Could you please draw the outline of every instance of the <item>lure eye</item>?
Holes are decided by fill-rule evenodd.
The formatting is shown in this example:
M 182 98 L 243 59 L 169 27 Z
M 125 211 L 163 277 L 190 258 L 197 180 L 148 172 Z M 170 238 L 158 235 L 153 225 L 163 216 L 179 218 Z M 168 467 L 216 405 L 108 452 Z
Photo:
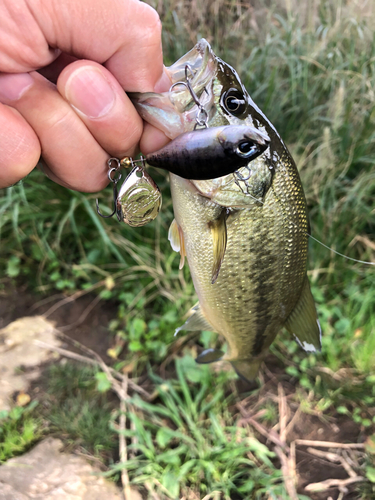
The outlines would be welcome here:
M 243 95 L 235 89 L 230 89 L 222 95 L 222 104 L 226 111 L 231 114 L 235 116 L 239 116 L 245 111 L 246 107 L 246 102 Z
M 248 140 L 244 141 L 242 141 L 237 145 L 236 152 L 237 155 L 243 158 L 248 158 L 250 157 L 258 151 L 257 145 L 253 142 Z

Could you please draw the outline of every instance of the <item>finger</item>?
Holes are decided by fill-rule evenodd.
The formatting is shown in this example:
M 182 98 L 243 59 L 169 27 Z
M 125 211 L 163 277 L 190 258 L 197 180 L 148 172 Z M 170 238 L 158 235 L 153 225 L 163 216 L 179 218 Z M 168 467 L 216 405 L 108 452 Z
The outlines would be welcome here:
M 147 123 L 144 124 L 143 134 L 140 143 L 140 151 L 146 155 L 150 153 L 158 150 L 167 144 L 170 140 L 162 131 Z
M 39 46 L 38 52 L 40 60 L 51 58 L 50 47 L 56 47 L 64 52 L 80 58 L 90 59 L 106 66 L 127 91 L 150 91 L 156 89 L 159 81 L 163 82 L 166 78 L 163 71 L 161 40 L 161 23 L 157 12 L 147 4 L 138 0 L 106 0 L 105 4 L 102 0 L 64 0 L 26 0 L 35 21 L 47 43 Z M 23 30 L 19 34 L 28 50 L 30 45 L 29 34 Z
M 78 190 L 88 192 L 100 190 L 108 183 L 106 162 L 109 154 L 97 143 L 84 124 L 71 107 L 61 96 L 54 85 L 35 71 L 28 74 L 0 75 L 0 101 L 17 109 L 36 133 L 40 141 L 43 158 L 51 170 L 51 178 L 57 182 L 67 187 Z M 22 84 L 27 88 L 20 92 L 20 80 Z M 28 76 L 29 82 L 25 83 Z
M 5 188 L 17 182 L 26 176 L 36 165 L 39 159 L 41 153 L 41 149 L 39 141 L 35 133 L 29 125 L 19 113 L 13 108 L 0 104 L 0 130 L 6 130 L 8 134 L 1 136 L 0 147 L 0 188 Z
M 62 96 L 68 101 L 94 137 L 104 150 L 108 151 L 112 156 L 121 157 L 128 155 L 132 156 L 139 141 L 142 133 L 143 127 L 142 121 L 130 100 L 112 74 L 102 66 L 96 63 L 88 61 L 77 61 L 65 68 L 58 80 L 57 87 Z

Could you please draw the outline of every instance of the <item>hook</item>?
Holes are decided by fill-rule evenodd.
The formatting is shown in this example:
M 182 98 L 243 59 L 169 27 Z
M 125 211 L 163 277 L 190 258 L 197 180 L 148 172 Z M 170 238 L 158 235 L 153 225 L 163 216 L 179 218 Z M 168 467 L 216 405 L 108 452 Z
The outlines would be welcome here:
M 98 215 L 104 218 L 110 218 L 116 213 L 119 221 L 121 221 L 121 213 L 117 209 L 117 201 L 118 195 L 117 184 L 122 176 L 120 172 L 118 177 L 112 177 L 112 174 L 117 172 L 120 167 L 120 160 L 116 158 L 110 158 L 107 163 L 110 168 L 107 175 L 109 180 L 113 183 L 113 198 L 114 208 L 113 212 L 109 215 L 105 215 L 100 212 L 98 199 L 96 199 L 96 207 Z M 114 161 L 117 165 L 117 167 L 111 167 L 112 161 Z
M 117 186 L 117 181 L 115 181 L 113 187 L 113 203 L 114 208 L 113 212 L 109 215 L 105 215 L 101 213 L 99 207 L 99 202 L 97 197 L 96 201 L 96 207 L 98 215 L 103 218 L 111 218 L 117 211 L 117 199 L 118 195 Z M 117 213 L 117 215 L 120 221 L 121 220 L 118 215 Z
M 186 82 L 182 81 L 176 82 L 170 87 L 169 91 L 171 92 L 175 86 L 181 85 L 185 86 L 188 90 L 190 94 L 192 99 L 197 107 L 198 108 L 196 118 L 196 123 L 194 129 L 195 130 L 200 127 L 208 128 L 208 113 L 204 107 L 201 103 L 191 84 L 191 80 L 188 75 L 189 70 L 194 78 L 194 73 L 190 65 L 186 63 L 185 70 L 185 76 Z M 204 91 L 208 94 L 207 88 L 204 86 Z

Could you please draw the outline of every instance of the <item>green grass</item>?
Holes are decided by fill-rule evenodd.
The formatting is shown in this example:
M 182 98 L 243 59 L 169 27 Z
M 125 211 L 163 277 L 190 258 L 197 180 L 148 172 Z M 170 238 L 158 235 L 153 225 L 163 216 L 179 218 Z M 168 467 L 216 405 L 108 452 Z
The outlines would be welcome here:
M 116 407 L 114 400 L 110 400 L 106 395 L 97 390 L 95 378 L 97 370 L 70 363 L 61 365 L 57 364 L 50 367 L 47 374 L 48 382 L 47 397 L 44 403 L 44 408 L 41 413 L 50 432 L 55 433 L 60 437 L 64 438 L 67 444 L 78 445 L 87 453 L 96 456 L 100 456 L 110 463 L 117 455 L 117 442 L 115 433 L 110 429 L 111 413 Z
M 131 459 L 126 463 L 131 480 L 139 486 L 147 483 L 160 498 L 200 495 L 219 490 L 222 498 L 287 498 L 276 460 L 247 429 L 237 429 L 233 403 L 234 374 L 211 372 L 209 368 L 190 365 L 197 343 L 204 347 L 219 346 L 222 340 L 207 333 L 189 340 L 187 354 L 173 364 L 181 346 L 173 336 L 174 329 L 182 323 L 182 316 L 196 300 L 188 270 L 178 271 L 179 257 L 170 249 L 166 234 L 173 215 L 166 177 L 152 170 L 151 174 L 163 191 L 163 210 L 154 223 L 138 230 L 96 217 L 94 197 L 62 189 L 35 170 L 22 184 L 0 192 L 0 286 L 27 282 L 31 291 L 41 294 L 98 292 L 102 300 L 118 300 L 118 314 L 108 328 L 126 343 L 125 360 L 116 362 L 118 369 L 132 361 L 135 375 L 142 375 L 149 366 L 148 380 L 154 382 L 159 396 L 152 405 L 133 396 L 128 416 L 131 426 L 126 432 Z M 252 2 L 251 9 L 246 2 L 215 0 L 191 4 L 177 0 L 154 2 L 162 17 L 165 60 L 170 63 L 188 51 L 202 35 L 210 41 L 217 54 L 235 67 L 254 100 L 275 125 L 298 163 L 307 199 L 313 236 L 337 251 L 363 261 L 375 260 L 374 242 L 375 226 L 375 10 L 370 1 L 362 8 L 352 2 Z M 271 349 L 285 368 L 280 378 L 297 386 L 292 400 L 304 410 L 331 420 L 338 413 L 354 420 L 367 434 L 375 431 L 375 268 L 346 260 L 310 240 L 309 275 L 323 330 L 322 353 L 307 356 L 285 333 L 278 338 Z M 88 451 L 110 457 L 117 438 L 114 430 L 108 430 L 111 410 L 96 388 L 94 372 L 84 374 L 89 390 L 80 385 L 78 372 L 55 368 L 51 375 L 51 384 L 63 380 L 63 388 L 51 388 L 54 409 L 49 417 L 50 425 L 73 442 L 82 442 Z M 264 401 L 262 423 L 269 426 L 277 421 L 277 409 L 272 398 Z M 371 498 L 373 487 L 370 483 L 358 490 L 361 500 Z M 160 364 L 172 374 L 170 380 L 160 379 Z M 112 199 L 109 191 L 100 195 L 102 205 Z M 198 471 L 205 470 L 210 479 L 205 485 Z M 106 411 L 94 414 L 100 400 Z M 125 466 L 120 464 L 110 470 L 114 474 Z
M 40 439 L 43 433 L 42 428 L 42 423 L 41 419 L 36 417 L 34 411 L 37 402 L 32 402 L 26 407 L 15 406 L 10 410 L 4 410 L 0 412 L 0 465 L 9 459 L 26 452 L 32 445 Z
M 224 390 L 226 384 L 234 375 L 229 372 L 214 373 L 206 366 L 196 366 L 194 359 L 189 354 L 176 360 L 176 379 L 164 380 L 150 373 L 150 377 L 155 383 L 158 397 L 155 403 L 150 404 L 135 396 L 129 400 L 127 416 L 131 423 L 131 428 L 124 432 L 131 444 L 127 447 L 131 456 L 126 463 L 121 463 L 112 468 L 111 474 L 125 467 L 133 484 L 143 486 L 146 482 L 152 491 L 170 498 L 202 498 L 209 493 L 216 492 L 220 498 L 228 500 L 244 496 L 259 499 L 265 495 L 269 498 L 286 499 L 280 472 L 274 465 L 275 454 L 255 438 L 254 434 L 248 426 L 239 427 L 228 407 L 234 404 L 235 399 L 233 395 L 226 397 Z

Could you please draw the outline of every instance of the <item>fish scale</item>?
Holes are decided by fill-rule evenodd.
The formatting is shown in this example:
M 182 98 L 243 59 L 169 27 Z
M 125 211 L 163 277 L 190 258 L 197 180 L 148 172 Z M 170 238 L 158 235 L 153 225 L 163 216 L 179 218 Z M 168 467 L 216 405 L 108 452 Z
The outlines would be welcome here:
M 279 181 L 277 173 L 273 186 L 265 200 L 264 205 L 238 211 L 228 216 L 227 224 L 227 247 L 217 282 L 211 285 L 211 272 L 213 261 L 212 235 L 208 225 L 209 221 L 216 218 L 222 207 L 211 202 L 181 186 L 181 180 L 171 174 L 171 187 L 175 210 L 175 217 L 183 232 L 188 261 L 194 263 L 190 267 L 193 281 L 204 315 L 216 331 L 224 335 L 229 344 L 230 352 L 227 359 L 234 359 L 241 355 L 248 359 L 270 345 L 279 330 L 294 307 L 301 290 L 306 270 L 307 236 L 304 232 L 307 228 L 307 219 L 299 232 L 301 238 L 295 239 L 296 226 L 303 218 L 303 211 L 294 221 L 283 207 L 286 202 L 285 196 L 277 197 L 278 189 L 284 189 L 285 177 Z M 291 285 L 295 293 L 289 292 Z M 197 226 L 198 219 L 203 227 Z M 301 195 L 296 188 L 295 193 Z
M 292 334 L 306 351 L 320 349 L 320 326 L 306 273 L 308 238 L 308 223 L 305 197 L 296 165 L 275 128 L 251 99 L 233 68 L 214 55 L 207 41 L 201 40 L 195 48 L 168 69 L 173 84 L 175 74 L 181 79 L 182 67 L 188 60 L 195 69 L 200 67 L 199 74 L 205 75 L 205 91 L 200 95 L 208 104 L 209 126 L 244 125 L 258 128 L 270 138 L 269 146 L 261 155 L 239 170 L 236 179 L 232 174 L 209 180 L 187 180 L 170 173 L 172 199 L 175 217 L 170 230 L 170 238 L 174 249 L 180 249 L 183 260 L 186 255 L 199 301 L 180 330 L 212 330 L 224 335 L 229 347 L 227 354 L 211 349 L 198 356 L 198 362 L 211 362 L 221 358 L 229 360 L 240 376 L 249 380 L 255 377 L 268 348 L 283 326 Z M 176 122 L 184 124 L 185 130 L 191 130 L 193 109 L 187 92 L 180 92 L 182 105 L 178 105 L 178 96 L 174 97 L 176 117 L 167 122 L 163 110 L 163 105 L 172 115 L 170 94 L 145 94 L 137 108 L 145 120 L 149 119 L 172 137 L 181 132 L 173 127 Z M 230 106 L 226 107 L 228 95 Z

